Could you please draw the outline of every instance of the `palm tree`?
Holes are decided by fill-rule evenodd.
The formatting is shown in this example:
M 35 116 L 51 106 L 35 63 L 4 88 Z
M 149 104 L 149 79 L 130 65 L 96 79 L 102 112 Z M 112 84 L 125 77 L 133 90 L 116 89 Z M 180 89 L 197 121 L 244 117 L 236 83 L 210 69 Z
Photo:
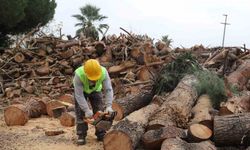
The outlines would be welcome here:
M 161 40 L 166 43 L 167 47 L 170 47 L 172 42 L 174 41 L 168 37 L 170 36 L 166 35 L 161 37 L 163 38 Z
M 99 14 L 100 8 L 98 8 L 95 6 L 88 4 L 86 4 L 86 5 L 80 8 L 81 14 L 72 15 L 80 22 L 74 25 L 76 26 L 80 26 L 80 27 L 76 32 L 77 36 L 78 34 L 79 36 L 80 32 L 84 32 L 83 33 L 86 37 L 90 37 L 96 40 L 100 39 L 99 38 L 98 31 L 103 35 L 104 35 L 103 29 L 106 29 L 105 33 L 108 29 L 110 27 L 106 24 L 100 24 L 96 27 L 95 23 L 103 20 L 108 17 Z

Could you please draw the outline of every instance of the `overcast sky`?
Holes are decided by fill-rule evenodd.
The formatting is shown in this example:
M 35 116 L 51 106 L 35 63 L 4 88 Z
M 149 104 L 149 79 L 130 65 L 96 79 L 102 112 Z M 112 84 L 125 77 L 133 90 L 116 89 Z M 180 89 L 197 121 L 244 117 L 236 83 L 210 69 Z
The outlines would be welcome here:
M 65 34 L 70 34 L 74 36 L 76 29 L 74 26 L 77 22 L 77 20 L 71 16 L 74 14 L 80 14 L 79 8 L 87 4 L 91 4 L 96 6 L 101 9 L 100 13 L 108 17 L 108 18 L 102 22 L 109 24 L 110 28 L 108 34 L 117 34 L 124 32 L 118 28 L 122 27 L 137 34 L 146 34 L 155 39 L 159 39 L 164 35 L 168 35 L 174 41 L 172 46 L 177 47 L 181 46 L 190 47 L 196 44 L 202 44 L 210 47 L 217 46 L 221 46 L 222 43 L 223 31 L 224 26 L 220 23 L 225 21 L 223 14 L 228 14 L 228 21 L 231 25 L 227 26 L 225 44 L 225 46 L 242 46 L 244 42 L 250 48 L 250 0 L 171 0 L 94 0 L 56 0 L 57 4 L 56 12 L 54 18 L 56 23 L 63 22 L 62 32 Z

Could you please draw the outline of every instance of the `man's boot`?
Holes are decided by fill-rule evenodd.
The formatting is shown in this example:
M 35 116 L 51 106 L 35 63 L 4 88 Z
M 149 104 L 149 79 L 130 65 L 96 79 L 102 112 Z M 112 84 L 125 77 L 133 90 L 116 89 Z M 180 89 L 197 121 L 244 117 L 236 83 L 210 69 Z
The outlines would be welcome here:
M 86 140 L 85 136 L 80 135 L 78 136 L 77 145 L 85 145 L 86 144 Z

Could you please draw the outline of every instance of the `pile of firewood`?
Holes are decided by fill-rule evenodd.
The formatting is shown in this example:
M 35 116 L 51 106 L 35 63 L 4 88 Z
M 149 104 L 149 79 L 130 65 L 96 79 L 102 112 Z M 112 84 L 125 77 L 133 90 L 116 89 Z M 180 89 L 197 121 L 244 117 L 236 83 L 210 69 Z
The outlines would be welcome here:
M 142 147 L 146 149 L 214 149 L 218 146 L 249 146 L 250 136 L 250 97 L 248 92 L 250 88 L 250 57 L 248 49 L 239 47 L 225 47 L 205 48 L 201 45 L 195 46 L 188 49 L 184 48 L 170 49 L 164 42 L 159 41 L 154 44 L 152 39 L 146 36 L 140 36 L 128 33 L 117 36 L 113 35 L 105 37 L 102 41 L 95 41 L 85 38 L 63 40 L 59 38 L 47 36 L 32 38 L 26 41 L 26 47 L 22 49 L 19 45 L 11 49 L 6 49 L 0 58 L 0 91 L 1 101 L 0 106 L 6 106 L 4 110 L 6 125 L 25 125 L 30 118 L 35 118 L 47 114 L 52 117 L 59 118 L 62 126 L 75 126 L 75 121 L 72 79 L 75 69 L 85 61 L 90 58 L 98 59 L 101 64 L 106 67 L 111 77 L 115 95 L 115 99 L 113 103 L 113 108 L 118 113 L 115 119 L 117 122 L 107 134 L 104 139 L 104 149 L 134 149 Z M 156 96 L 152 89 L 153 81 L 163 66 L 175 60 L 178 55 L 187 51 L 196 56 L 200 64 L 205 68 L 225 77 L 225 83 L 228 100 L 221 104 L 220 110 L 215 110 L 208 95 L 198 96 L 197 92 L 193 85 L 198 82 L 194 75 L 186 75 L 172 92 Z M 233 96 L 228 85 L 232 85 L 239 91 L 245 91 L 243 96 Z

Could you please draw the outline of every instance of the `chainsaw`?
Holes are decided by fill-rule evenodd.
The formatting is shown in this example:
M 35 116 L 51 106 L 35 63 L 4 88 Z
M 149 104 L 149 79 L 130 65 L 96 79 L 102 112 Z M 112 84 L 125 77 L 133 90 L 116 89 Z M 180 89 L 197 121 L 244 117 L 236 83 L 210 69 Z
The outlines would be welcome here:
M 85 118 L 84 120 L 85 122 L 94 126 L 98 129 L 101 129 L 107 131 L 111 128 L 112 124 L 114 119 L 117 114 L 117 112 L 115 111 L 111 113 L 99 111 L 97 112 L 96 112 L 94 116 L 92 118 L 88 119 Z

